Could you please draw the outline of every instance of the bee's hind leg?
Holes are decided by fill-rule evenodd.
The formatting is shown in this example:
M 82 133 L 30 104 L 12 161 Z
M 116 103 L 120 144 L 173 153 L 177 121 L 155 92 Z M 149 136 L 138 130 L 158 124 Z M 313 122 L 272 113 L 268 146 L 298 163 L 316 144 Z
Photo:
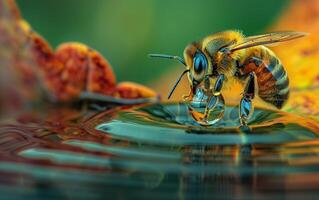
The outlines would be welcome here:
M 247 125 L 250 117 L 252 116 L 254 110 L 252 100 L 254 99 L 256 90 L 256 78 L 254 72 L 250 72 L 248 77 L 248 81 L 245 88 L 243 93 L 243 97 L 241 98 L 239 108 L 239 116 L 240 120 L 241 128 L 247 129 L 248 128 L 249 129 Z

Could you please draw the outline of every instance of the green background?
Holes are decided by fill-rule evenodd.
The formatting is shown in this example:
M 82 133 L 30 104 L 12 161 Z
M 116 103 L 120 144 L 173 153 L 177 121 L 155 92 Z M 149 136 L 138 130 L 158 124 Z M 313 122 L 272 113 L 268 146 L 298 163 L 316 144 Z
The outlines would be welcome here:
M 117 76 L 118 80 L 134 81 L 145 84 L 149 84 L 172 67 L 171 62 L 147 58 L 147 53 L 163 53 L 181 55 L 185 46 L 190 42 L 197 40 L 209 34 L 227 29 L 240 29 L 247 35 L 262 33 L 272 24 L 288 4 L 289 0 L 269 0 L 265 1 L 249 0 L 186 0 L 182 1 L 160 0 L 58 0 L 51 1 L 34 0 L 17 0 L 24 17 L 28 20 L 34 29 L 42 35 L 55 47 L 62 42 L 77 41 L 84 43 L 99 51 L 110 61 Z

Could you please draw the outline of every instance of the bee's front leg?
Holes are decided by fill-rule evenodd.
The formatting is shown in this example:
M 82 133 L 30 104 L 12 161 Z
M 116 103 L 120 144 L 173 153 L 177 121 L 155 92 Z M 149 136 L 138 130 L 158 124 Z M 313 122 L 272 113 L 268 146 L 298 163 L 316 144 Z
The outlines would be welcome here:
M 210 76 L 205 77 L 204 87 L 198 87 L 194 96 L 192 100 L 189 105 L 189 109 L 193 118 L 200 124 L 205 126 L 214 124 L 222 118 L 224 114 L 224 99 L 221 92 L 225 76 L 221 74 L 217 78 L 213 86 L 212 85 Z
M 193 88 L 191 87 L 189 92 L 188 95 L 184 95 L 183 94 L 182 99 L 187 102 L 192 100 L 193 96 Z
M 225 80 L 225 78 L 224 74 L 219 74 L 214 86 L 214 93 L 212 93 L 216 96 L 220 95 L 224 80 Z
M 212 109 L 216 106 L 221 95 L 221 90 L 223 86 L 223 81 L 224 83 L 225 78 L 224 74 L 219 74 L 214 85 L 214 87 L 213 89 L 209 89 L 210 91 L 210 96 L 208 100 L 207 109 L 207 110 L 211 110 Z
M 256 79 L 254 72 L 250 72 L 249 74 L 248 81 L 244 90 L 243 96 L 241 99 L 239 109 L 239 114 L 241 126 L 247 126 L 248 121 L 251 116 L 253 113 L 253 107 L 252 100 L 254 99 L 255 95 L 255 91 L 256 83 L 255 79 Z

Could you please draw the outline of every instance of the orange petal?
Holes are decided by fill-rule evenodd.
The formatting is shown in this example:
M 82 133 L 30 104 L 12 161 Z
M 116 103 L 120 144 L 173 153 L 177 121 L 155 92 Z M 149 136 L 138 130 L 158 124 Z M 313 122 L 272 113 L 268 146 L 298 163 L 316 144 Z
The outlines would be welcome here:
M 109 63 L 101 54 L 94 50 L 90 49 L 88 61 L 89 70 L 88 68 L 87 87 L 87 91 L 95 93 L 98 93 L 106 95 L 113 95 L 116 83 L 116 79 L 110 64 Z
M 114 93 L 115 85 L 115 77 L 110 65 L 99 53 L 83 44 L 77 43 L 65 43 L 58 47 L 54 57 L 52 64 L 49 69 L 46 69 L 45 76 L 45 81 L 53 98 L 58 101 L 67 101 L 78 98 L 81 92 L 87 91 L 97 93 L 108 95 L 112 95 Z
M 116 88 L 115 95 L 117 97 L 130 99 L 141 98 L 150 98 L 154 97 L 158 98 L 159 96 L 159 94 L 147 87 L 136 83 L 128 82 L 123 82 L 119 84 L 118 84 Z
M 51 97 L 53 97 L 54 100 L 65 101 L 71 100 L 77 98 L 80 94 L 85 88 L 87 73 L 88 58 L 89 52 L 88 48 L 84 45 L 77 43 L 66 43 L 59 46 L 56 51 L 54 58 L 50 67 L 45 70 L 44 80 L 46 84 Z

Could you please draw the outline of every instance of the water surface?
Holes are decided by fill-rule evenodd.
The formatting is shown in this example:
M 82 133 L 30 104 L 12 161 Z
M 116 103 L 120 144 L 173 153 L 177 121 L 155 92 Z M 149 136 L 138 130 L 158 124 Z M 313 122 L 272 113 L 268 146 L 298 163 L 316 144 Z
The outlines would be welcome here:
M 23 113 L 10 120 L 6 120 L 0 127 L 0 154 L 1 194 L 15 198 L 27 198 L 42 199 L 48 197 L 66 198 L 119 199 L 131 198 L 136 199 L 192 199 L 196 197 L 210 198 L 232 198 L 245 199 L 268 198 L 275 199 L 288 198 L 297 199 L 305 196 L 318 195 L 319 183 L 319 125 L 315 121 L 279 111 L 256 109 L 249 124 L 250 131 L 239 130 L 238 108 L 230 106 L 226 108 L 224 118 L 213 126 L 205 127 L 198 125 L 189 114 L 187 106 L 181 103 L 175 104 L 152 104 L 135 107 L 118 107 L 104 111 L 94 111 L 65 108 L 46 107 L 41 110 Z

